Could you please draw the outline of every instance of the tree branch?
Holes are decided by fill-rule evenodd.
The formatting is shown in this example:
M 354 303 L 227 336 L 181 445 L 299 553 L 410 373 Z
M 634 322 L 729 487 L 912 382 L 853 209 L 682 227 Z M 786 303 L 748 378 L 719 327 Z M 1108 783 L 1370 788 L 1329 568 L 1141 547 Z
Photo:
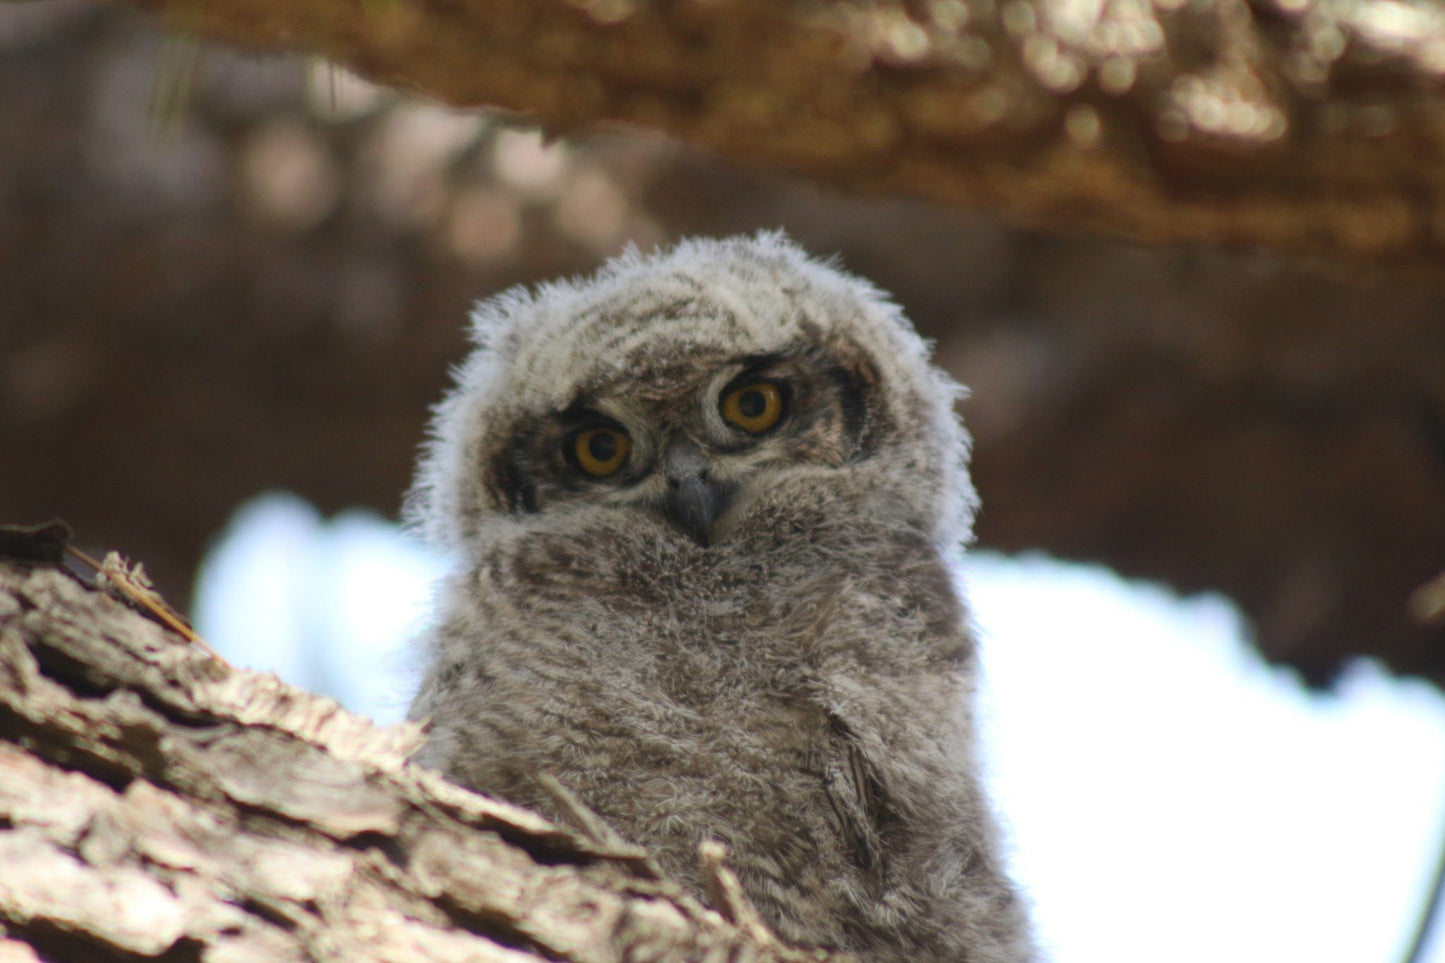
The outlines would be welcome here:
M 530 113 L 555 131 L 610 120 L 654 128 L 743 162 L 778 166 L 848 190 L 901 192 L 956 205 L 987 206 L 1054 228 L 1098 230 L 1151 240 L 1244 243 L 1368 259 L 1425 262 L 1445 248 L 1445 101 L 1445 11 L 1427 0 L 1138 0 L 1094 4 L 1048 0 L 552 0 L 524 3 L 475 0 L 129 0 L 159 13 L 175 29 L 260 48 L 314 51 L 382 82 L 463 106 L 490 105 Z

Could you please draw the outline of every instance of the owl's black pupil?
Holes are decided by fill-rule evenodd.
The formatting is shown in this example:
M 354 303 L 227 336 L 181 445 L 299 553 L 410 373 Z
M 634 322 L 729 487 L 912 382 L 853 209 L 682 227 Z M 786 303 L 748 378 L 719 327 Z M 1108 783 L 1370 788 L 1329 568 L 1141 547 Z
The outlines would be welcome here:
M 590 455 L 599 462 L 609 462 L 618 452 L 618 441 L 612 432 L 598 431 L 591 434 L 587 442 L 587 448 Z
M 767 400 L 762 391 L 758 389 L 746 389 L 740 395 L 738 401 L 738 409 L 745 418 L 757 418 L 764 414 L 767 407 Z

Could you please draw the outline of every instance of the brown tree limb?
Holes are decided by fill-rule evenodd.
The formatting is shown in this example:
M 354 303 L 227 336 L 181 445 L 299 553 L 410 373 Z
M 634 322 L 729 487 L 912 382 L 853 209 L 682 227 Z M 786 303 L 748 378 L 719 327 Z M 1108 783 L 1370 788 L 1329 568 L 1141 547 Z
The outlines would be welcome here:
M 651 877 L 633 848 L 575 835 L 527 812 L 463 790 L 405 761 L 421 736 L 415 725 L 381 730 L 324 699 L 213 660 L 168 631 L 54 568 L 26 569 L 0 561 L 0 891 L 0 960 L 52 959 L 349 960 L 802 960 L 828 957 L 780 947 L 767 935 L 740 929 L 669 882 Z
M 648 126 L 746 163 L 775 165 L 848 190 L 899 192 L 956 205 L 989 206 L 1041 226 L 1097 230 L 1157 241 L 1243 243 L 1382 261 L 1428 262 L 1445 248 L 1445 12 L 1428 0 L 1104 0 L 538 0 L 312 0 L 128 0 L 159 13 L 171 28 L 254 47 L 315 52 L 382 82 L 463 106 L 488 105 L 526 112 L 559 132 L 602 120 Z

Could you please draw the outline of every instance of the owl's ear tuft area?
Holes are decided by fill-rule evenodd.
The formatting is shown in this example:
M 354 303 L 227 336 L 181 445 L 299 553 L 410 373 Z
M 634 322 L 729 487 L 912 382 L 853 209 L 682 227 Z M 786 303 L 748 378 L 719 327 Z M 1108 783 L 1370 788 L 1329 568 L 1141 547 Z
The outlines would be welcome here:
M 530 315 L 535 308 L 541 292 L 535 293 L 526 287 L 518 286 L 476 303 L 470 316 L 470 338 L 477 348 L 501 357 L 514 355 L 519 340 L 518 319 Z

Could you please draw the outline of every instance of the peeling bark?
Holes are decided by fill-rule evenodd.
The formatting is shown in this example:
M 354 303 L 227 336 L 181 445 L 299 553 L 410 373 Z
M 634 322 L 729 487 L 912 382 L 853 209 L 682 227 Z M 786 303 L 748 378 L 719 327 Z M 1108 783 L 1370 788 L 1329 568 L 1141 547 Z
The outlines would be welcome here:
M 766 932 L 742 931 L 668 881 L 655 879 L 641 853 L 623 844 L 581 837 L 523 810 L 468 792 L 405 760 L 421 736 L 415 725 L 378 729 L 327 700 L 211 659 L 160 627 L 54 568 L 24 569 L 0 562 L 0 889 L 0 960 L 59 959 L 112 960 L 470 960 L 515 963 L 525 960 L 823 960 L 828 956 L 781 948 Z
M 1426 261 L 1445 251 L 1445 99 L 1445 12 L 1427 0 L 1353 0 L 1332 4 L 1278 0 L 1180 0 L 1089 4 L 1055 0 L 542 0 L 529 3 L 439 0 L 205 0 L 129 0 L 159 13 L 170 28 L 255 47 L 316 52 L 387 84 L 463 106 L 486 105 L 527 112 L 558 131 L 606 120 L 652 127 L 742 162 L 779 166 L 849 190 L 900 192 L 951 204 L 994 207 L 1038 225 L 1099 230 L 1150 240 L 1242 243 L 1384 261 Z

